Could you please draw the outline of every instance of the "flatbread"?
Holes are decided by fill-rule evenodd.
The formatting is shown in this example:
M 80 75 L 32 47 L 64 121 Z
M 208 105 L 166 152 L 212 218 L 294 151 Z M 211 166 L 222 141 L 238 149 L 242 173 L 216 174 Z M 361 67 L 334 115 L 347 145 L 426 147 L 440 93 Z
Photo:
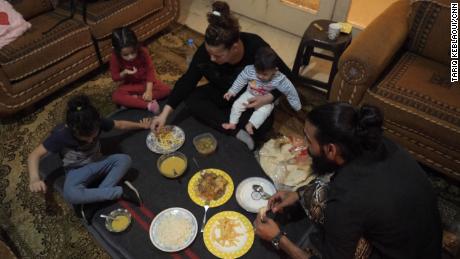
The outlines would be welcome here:
M 275 139 L 271 139 L 263 145 L 259 152 L 259 161 L 262 168 L 267 175 L 274 181 L 275 185 L 279 184 L 284 185 L 289 189 L 294 190 L 309 183 L 314 178 L 311 176 L 310 159 L 305 162 L 300 163 L 295 159 L 297 154 L 297 153 L 289 151 L 292 149 L 293 145 L 287 141 L 282 141 Z

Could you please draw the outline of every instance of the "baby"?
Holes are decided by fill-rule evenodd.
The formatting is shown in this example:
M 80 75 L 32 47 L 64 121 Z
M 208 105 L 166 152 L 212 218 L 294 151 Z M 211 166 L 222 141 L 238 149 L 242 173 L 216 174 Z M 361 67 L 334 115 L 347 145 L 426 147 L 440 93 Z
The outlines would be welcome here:
M 269 47 L 262 47 L 256 52 L 254 65 L 247 65 L 244 69 L 238 76 L 232 86 L 223 97 L 228 101 L 242 90 L 244 86 L 248 85 L 246 90 L 233 104 L 230 116 L 229 123 L 223 123 L 222 127 L 226 129 L 235 129 L 241 115 L 245 111 L 249 99 L 258 96 L 267 94 L 276 89 L 286 95 L 288 101 L 293 109 L 297 111 L 301 110 L 301 103 L 297 92 L 294 86 L 285 75 L 278 71 L 277 64 L 278 57 L 274 51 Z M 271 103 L 256 108 L 245 127 L 246 131 L 250 134 L 254 134 L 254 128 L 258 129 L 272 112 L 275 104 Z

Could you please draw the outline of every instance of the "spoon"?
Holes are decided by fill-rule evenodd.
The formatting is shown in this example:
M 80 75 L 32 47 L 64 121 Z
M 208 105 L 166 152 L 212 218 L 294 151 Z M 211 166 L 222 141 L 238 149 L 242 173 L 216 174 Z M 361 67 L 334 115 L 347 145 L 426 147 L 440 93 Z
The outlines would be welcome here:
M 194 162 L 198 170 L 200 167 L 196 159 L 195 158 L 194 156 L 192 159 Z
M 261 194 L 263 199 L 267 200 L 270 199 L 271 195 L 267 193 L 264 191 L 262 186 L 257 184 L 254 184 L 252 187 L 254 191 L 255 191 Z
M 204 215 L 201 228 L 200 232 L 203 233 L 204 231 L 205 226 L 206 222 L 206 215 L 209 208 L 210 200 L 206 200 L 204 206 Z
M 181 183 L 180 177 L 176 177 L 179 175 L 178 174 L 174 168 L 173 171 L 174 178 L 175 176 L 179 184 L 181 184 Z
M 115 218 L 111 216 L 102 214 L 100 216 L 101 218 L 105 218 L 113 221 L 114 219 L 115 221 Z

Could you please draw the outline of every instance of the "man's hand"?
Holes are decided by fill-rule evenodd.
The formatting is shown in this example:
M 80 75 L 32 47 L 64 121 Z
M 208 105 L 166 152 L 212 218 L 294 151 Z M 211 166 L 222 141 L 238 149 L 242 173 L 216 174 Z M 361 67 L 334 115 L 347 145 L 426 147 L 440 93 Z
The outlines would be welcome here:
M 152 92 L 147 90 L 147 91 L 144 92 L 143 97 L 142 95 L 143 100 L 151 102 L 149 101 L 152 101 Z
M 141 128 L 146 129 L 150 129 L 151 121 L 152 123 L 152 118 L 144 118 L 140 120 L 139 123 L 141 127 Z
M 37 181 L 30 182 L 29 187 L 30 191 L 33 192 L 41 192 L 45 193 L 47 189 L 46 184 L 41 180 L 35 180 Z
M 272 103 L 274 99 L 273 95 L 269 93 L 269 94 L 258 96 L 248 99 L 248 103 L 244 106 L 247 108 L 253 108 L 257 109 L 266 104 L 268 104 Z
M 258 214 L 253 224 L 254 224 L 255 230 L 255 234 L 264 240 L 269 241 L 273 240 L 276 235 L 280 232 L 280 229 L 276 222 L 273 221 L 273 219 L 266 217 L 263 222 L 262 222 L 260 213 Z
M 231 101 L 229 100 L 235 96 L 233 93 L 232 93 L 228 92 L 224 94 L 223 98 L 228 101 Z
M 274 213 L 282 212 L 284 208 L 290 206 L 299 200 L 298 194 L 295 192 L 281 191 L 279 191 L 271 197 L 268 202 L 268 208 Z

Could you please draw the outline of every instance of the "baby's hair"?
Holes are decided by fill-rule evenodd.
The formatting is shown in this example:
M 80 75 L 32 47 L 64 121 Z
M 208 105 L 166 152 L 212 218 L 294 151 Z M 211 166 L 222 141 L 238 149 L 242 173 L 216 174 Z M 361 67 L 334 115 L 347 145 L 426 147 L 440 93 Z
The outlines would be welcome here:
M 114 29 L 112 33 L 112 45 L 117 56 L 120 57 L 121 51 L 123 48 L 130 47 L 134 48 L 137 51 L 139 48 L 139 43 L 136 34 L 130 28 L 124 27 L 121 27 Z
M 218 46 L 222 44 L 228 49 L 235 43 L 240 39 L 240 28 L 238 20 L 231 14 L 229 5 L 225 2 L 221 1 L 217 1 L 212 4 L 212 11 L 207 14 L 207 19 L 209 23 L 205 33 L 205 42 L 209 45 L 214 46 Z
M 93 133 L 100 128 L 101 118 L 99 113 L 96 108 L 92 105 L 88 96 L 84 95 L 79 95 L 74 97 L 69 100 L 67 106 L 66 119 L 66 123 L 67 127 L 71 130 L 73 136 L 89 136 Z
M 256 71 L 264 71 L 272 69 L 276 69 L 278 64 L 278 57 L 277 55 L 272 48 L 268 47 L 261 47 L 256 51 L 254 65 Z

